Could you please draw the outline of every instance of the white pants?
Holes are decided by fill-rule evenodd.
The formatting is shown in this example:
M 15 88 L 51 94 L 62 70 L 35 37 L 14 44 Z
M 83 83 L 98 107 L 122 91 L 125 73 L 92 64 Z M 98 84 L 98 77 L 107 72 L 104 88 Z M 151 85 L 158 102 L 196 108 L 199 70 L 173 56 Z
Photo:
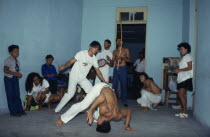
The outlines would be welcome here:
M 105 66 L 101 68 L 98 69 L 101 71 L 103 77 L 106 82 L 109 82 L 109 67 Z M 96 84 L 101 82 L 101 81 L 98 76 L 96 76 L 95 83 Z
M 108 85 L 104 83 L 99 83 L 95 85 L 92 89 L 86 96 L 83 100 L 84 101 L 82 101 L 71 106 L 71 108 L 70 108 L 62 115 L 61 116 L 61 120 L 65 123 L 66 123 L 72 119 L 80 112 L 81 112 L 89 107 L 95 100 L 100 94 L 102 89 L 104 88 L 102 87 L 108 87 Z
M 48 103 L 49 102 L 49 98 L 51 94 L 51 93 L 50 91 L 47 95 L 46 93 L 46 97 L 44 102 L 42 103 Z M 34 100 L 37 104 L 38 102 L 38 100 L 37 102 L 36 97 L 38 94 L 34 96 L 33 97 Z
M 161 94 L 154 94 L 143 89 L 142 88 L 141 94 L 141 98 L 137 99 L 137 103 L 141 105 L 143 107 L 147 107 L 151 108 L 152 103 L 153 104 L 157 104 L 160 103 L 161 99 Z
M 69 79 L 68 91 L 69 92 L 65 93 L 59 104 L 57 106 L 55 110 L 55 112 L 59 112 L 66 104 L 74 95 L 76 91 L 76 85 L 78 84 L 83 88 L 86 93 L 90 92 L 93 86 L 92 85 L 89 81 L 88 79 L 83 79 L 82 81 L 78 81 L 72 78 Z

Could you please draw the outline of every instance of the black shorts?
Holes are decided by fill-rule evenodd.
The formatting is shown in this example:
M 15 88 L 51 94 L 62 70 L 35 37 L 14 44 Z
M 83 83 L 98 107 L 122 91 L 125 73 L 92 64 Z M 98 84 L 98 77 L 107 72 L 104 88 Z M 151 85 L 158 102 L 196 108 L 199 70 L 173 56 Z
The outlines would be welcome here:
M 193 91 L 193 85 L 192 78 L 188 79 L 182 82 L 177 84 L 177 88 L 178 90 L 182 88 L 183 88 L 189 91 Z

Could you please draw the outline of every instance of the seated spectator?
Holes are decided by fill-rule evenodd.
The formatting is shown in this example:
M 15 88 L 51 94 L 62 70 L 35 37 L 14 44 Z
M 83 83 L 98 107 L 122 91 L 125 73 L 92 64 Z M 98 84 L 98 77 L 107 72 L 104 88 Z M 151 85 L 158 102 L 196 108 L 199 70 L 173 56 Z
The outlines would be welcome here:
M 67 94 L 69 79 L 69 73 L 65 74 L 59 73 L 57 76 L 57 81 L 58 95 L 62 96 L 60 97 L 62 98 L 63 97 L 66 92 Z
M 137 103 L 138 103 L 140 107 L 141 104 L 142 109 L 139 111 L 148 111 L 149 107 L 150 109 L 154 109 L 161 101 L 161 91 L 159 87 L 154 83 L 152 79 L 148 77 L 148 76 L 145 72 L 141 72 L 143 73 L 140 73 L 140 80 L 144 85 L 144 86 L 141 91 L 141 98 L 137 99 Z
M 25 86 L 26 90 L 28 93 L 27 107 L 26 110 L 29 111 L 30 109 L 32 98 L 33 98 L 36 103 L 39 104 L 39 110 L 43 109 L 42 108 L 42 104 L 47 103 L 49 110 L 51 107 L 51 103 L 60 101 L 61 97 L 59 95 L 55 94 L 51 94 L 51 92 L 49 90 L 49 85 L 48 81 L 44 79 L 37 73 L 32 72 L 32 73 L 29 74 L 26 80 Z
M 53 64 L 52 66 L 52 63 L 54 59 L 55 58 L 51 55 L 47 55 L 46 58 L 46 63 L 42 65 L 42 69 L 41 67 L 42 74 L 47 81 L 48 81 L 50 85 L 49 89 L 52 94 L 57 94 L 57 73 L 55 68 Z

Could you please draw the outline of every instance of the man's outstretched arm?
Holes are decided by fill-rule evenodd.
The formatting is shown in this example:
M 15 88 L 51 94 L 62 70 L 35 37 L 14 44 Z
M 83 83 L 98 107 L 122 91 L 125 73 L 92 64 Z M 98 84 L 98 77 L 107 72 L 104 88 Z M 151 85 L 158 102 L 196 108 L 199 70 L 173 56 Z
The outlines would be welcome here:
M 131 128 L 130 126 L 131 114 L 131 110 L 129 109 L 123 109 L 121 110 L 120 110 L 116 118 L 115 119 L 115 120 L 119 120 L 123 118 L 124 116 L 125 118 L 125 130 L 130 131 L 131 131 L 135 132 L 136 130 Z
M 72 64 L 78 60 L 75 58 L 73 58 L 64 64 L 59 66 L 59 71 L 61 71 L 68 67 Z
M 109 84 L 107 80 L 106 82 L 100 70 L 99 69 L 99 68 L 94 67 L 95 70 L 97 75 L 100 79 L 100 81 L 101 79 L 104 83 Z

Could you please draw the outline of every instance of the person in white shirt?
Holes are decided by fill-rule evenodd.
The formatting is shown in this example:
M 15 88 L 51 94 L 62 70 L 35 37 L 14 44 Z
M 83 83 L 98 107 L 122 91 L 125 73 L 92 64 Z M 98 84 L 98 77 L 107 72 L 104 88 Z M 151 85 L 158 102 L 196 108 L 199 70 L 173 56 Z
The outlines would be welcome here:
M 107 83 L 104 79 L 98 67 L 98 63 L 96 58 L 94 54 L 96 54 L 100 48 L 100 43 L 96 41 L 93 41 L 90 45 L 90 46 L 89 50 L 85 50 L 78 52 L 75 56 L 75 57 L 68 61 L 65 65 L 61 65 L 59 68 L 60 71 L 68 67 L 72 64 L 74 63 L 74 64 L 70 72 L 69 73 L 70 75 L 69 80 L 68 91 L 63 97 L 60 102 L 57 106 L 55 110 L 55 113 L 58 113 L 66 104 L 74 95 L 76 91 L 76 85 L 78 84 L 83 88 L 86 93 L 88 93 L 90 92 L 92 88 L 92 84 L 90 82 L 86 77 L 90 70 L 92 66 L 93 66 L 99 78 L 105 83 Z M 61 119 L 63 122 L 62 116 Z
M 144 72 L 145 65 L 144 67 L 145 62 L 144 57 L 145 59 L 144 54 L 143 52 L 139 52 L 139 59 L 136 60 L 134 64 L 134 66 L 135 68 L 136 66 L 135 71 L 139 73 Z
M 182 112 L 178 114 L 174 115 L 181 118 L 187 118 L 188 116 L 187 107 L 186 92 L 189 91 L 193 91 L 193 85 L 192 81 L 193 75 L 193 60 L 191 55 L 190 54 L 191 50 L 191 46 L 187 43 L 181 43 L 176 47 L 178 47 L 178 51 L 179 50 L 182 57 L 179 63 L 179 69 L 175 69 L 174 72 L 178 74 L 177 81 L 177 88 L 179 92 L 179 97 L 181 102 L 182 108 Z
M 140 74 L 141 73 L 145 71 L 144 68 L 145 70 L 145 59 L 144 59 L 145 57 L 143 52 L 139 52 L 139 59 L 137 59 L 133 65 L 135 68 L 134 76 L 134 80 L 133 83 L 135 88 L 137 92 L 136 93 L 136 97 L 139 98 L 141 96 L 139 91 L 143 88 L 143 84 L 140 80 L 139 78 Z
M 34 101 L 39 104 L 39 110 L 43 109 L 41 107 L 43 103 L 47 103 L 49 110 L 51 107 L 51 103 L 60 101 L 61 97 L 59 95 L 55 94 L 51 94 L 51 92 L 49 90 L 49 85 L 48 81 L 43 78 L 37 73 L 32 72 L 32 73 L 29 74 L 26 80 L 26 81 L 25 85 L 28 97 L 26 110 L 29 111 L 30 109 L 31 102 L 33 96 Z
M 105 62 L 103 66 L 99 66 L 99 68 L 106 82 L 107 81 L 108 83 L 109 79 L 109 73 L 110 65 L 110 61 L 107 61 L 112 59 L 112 52 L 110 50 L 111 45 L 111 41 L 107 39 L 107 40 L 104 41 L 104 49 L 101 53 L 97 54 L 96 58 L 97 58 L 99 63 L 100 61 L 104 60 L 104 62 Z M 98 76 L 96 76 L 95 83 L 96 84 L 101 82 L 101 81 Z

